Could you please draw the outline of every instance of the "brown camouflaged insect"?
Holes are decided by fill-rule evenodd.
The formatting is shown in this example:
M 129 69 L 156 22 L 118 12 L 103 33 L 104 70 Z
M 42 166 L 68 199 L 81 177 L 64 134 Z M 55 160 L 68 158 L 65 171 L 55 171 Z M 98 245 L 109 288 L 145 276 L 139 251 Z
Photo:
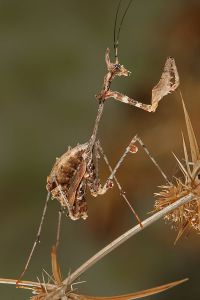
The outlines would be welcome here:
M 151 105 L 144 104 L 118 92 L 110 90 L 112 80 L 117 76 L 128 76 L 130 72 L 125 67 L 119 63 L 117 55 L 116 58 L 115 63 L 110 63 L 109 49 L 107 49 L 105 58 L 107 69 L 107 73 L 105 76 L 102 90 L 96 97 L 99 102 L 99 106 L 93 132 L 90 141 L 70 149 L 59 158 L 54 165 L 50 174 L 47 178 L 47 189 L 52 195 L 55 198 L 59 201 L 62 207 L 67 209 L 69 217 L 73 220 L 76 220 L 80 218 L 87 219 L 87 205 L 85 198 L 86 187 L 88 187 L 92 196 L 102 195 L 110 188 L 113 186 L 112 181 L 118 168 L 122 162 L 126 155 L 122 156 L 106 182 L 103 186 L 100 183 L 96 169 L 95 163 L 98 159 L 98 152 L 97 133 L 99 124 L 103 111 L 105 101 L 110 98 L 129 104 L 150 112 L 155 112 L 158 106 L 159 101 L 166 95 L 173 91 L 175 91 L 179 84 L 179 78 L 174 59 L 170 58 L 167 58 L 161 78 L 157 85 L 152 89 L 152 96 Z M 131 152 L 135 153 L 138 149 L 134 146 L 135 136 L 126 149 L 125 153 Z M 170 80 L 174 79 L 174 83 Z
M 112 63 L 110 59 L 110 50 L 106 48 L 105 60 L 107 69 L 107 73 L 104 77 L 102 89 L 96 97 L 99 104 L 96 118 L 92 135 L 88 142 L 78 145 L 71 149 L 70 147 L 61 157 L 57 159 L 48 177 L 46 186 L 48 193 L 43 211 L 41 220 L 33 247 L 26 263 L 24 270 L 21 274 L 18 281 L 21 279 L 27 269 L 36 245 L 39 243 L 42 226 L 50 197 L 57 199 L 61 207 L 72 220 L 86 219 L 88 215 L 87 213 L 86 190 L 88 188 L 92 196 L 95 197 L 106 193 L 108 189 L 112 188 L 114 180 L 122 196 L 131 209 L 141 227 L 142 227 L 140 219 L 128 201 L 115 175 L 119 167 L 128 153 L 137 153 L 137 148 L 134 143 L 137 141 L 145 148 L 143 143 L 138 137 L 134 137 L 117 163 L 114 169 L 112 169 L 97 138 L 97 134 L 100 120 L 103 112 L 105 102 L 110 98 L 123 102 L 142 109 L 149 112 L 155 112 L 161 99 L 166 95 L 176 90 L 179 84 L 179 77 L 174 59 L 170 57 L 166 60 L 162 74 L 159 81 L 152 90 L 151 104 L 144 104 L 133 99 L 116 91 L 111 91 L 111 84 L 114 78 L 123 76 L 126 77 L 131 74 L 124 66 L 119 63 L 118 54 L 119 37 L 122 24 L 132 0 L 130 0 L 123 14 L 117 30 L 118 17 L 121 1 L 119 1 L 115 18 L 114 31 L 114 41 L 115 61 Z M 111 173 L 103 186 L 98 176 L 98 162 L 99 154 L 101 154 L 110 169 Z

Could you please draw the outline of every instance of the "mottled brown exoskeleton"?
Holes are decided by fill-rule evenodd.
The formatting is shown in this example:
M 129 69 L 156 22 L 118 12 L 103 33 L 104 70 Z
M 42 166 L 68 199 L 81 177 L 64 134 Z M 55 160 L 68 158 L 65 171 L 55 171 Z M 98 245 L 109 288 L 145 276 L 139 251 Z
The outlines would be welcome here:
M 115 19 L 114 34 L 114 39 L 115 61 L 111 63 L 110 56 L 110 50 L 106 49 L 105 59 L 107 72 L 104 77 L 102 89 L 96 96 L 99 105 L 92 135 L 86 143 L 78 145 L 73 148 L 69 148 L 61 157 L 57 159 L 47 179 L 47 187 L 48 193 L 36 238 L 23 272 L 21 274 L 19 280 L 22 278 L 27 268 L 35 248 L 40 238 L 41 229 L 47 208 L 47 204 L 51 196 L 59 201 L 62 209 L 66 210 L 66 214 L 73 220 L 81 219 L 87 219 L 86 189 L 88 188 L 92 196 L 103 195 L 113 184 L 114 180 L 122 196 L 131 208 L 140 225 L 142 226 L 139 218 L 134 210 L 130 205 L 115 175 L 119 167 L 126 156 L 129 152 L 133 153 L 137 152 L 137 148 L 134 143 L 137 141 L 145 148 L 141 140 L 135 136 L 126 148 L 125 151 L 117 163 L 114 169 L 112 169 L 97 138 L 98 127 L 103 111 L 105 102 L 110 98 L 123 102 L 142 109 L 149 112 L 155 112 L 158 106 L 159 101 L 166 95 L 176 90 L 179 84 L 179 78 L 174 59 L 170 57 L 166 60 L 163 72 L 159 81 L 152 91 L 152 95 L 151 104 L 144 104 L 133 99 L 116 91 L 111 91 L 111 84 L 114 78 L 123 76 L 126 77 L 131 74 L 124 66 L 119 63 L 118 54 L 118 44 L 121 27 L 125 16 L 132 1 L 130 0 L 126 9 L 122 16 L 119 26 L 117 30 L 118 17 L 121 1 L 119 1 Z M 104 185 L 101 184 L 98 175 L 98 162 L 99 154 L 101 154 L 108 165 L 111 173 Z
M 85 198 L 86 187 L 88 187 L 92 196 L 96 197 L 98 195 L 104 194 L 107 190 L 113 186 L 112 180 L 116 171 L 112 174 L 103 186 L 101 184 L 97 174 L 96 167 L 98 156 L 98 144 L 96 140 L 99 122 L 103 112 L 104 104 L 107 95 L 110 91 L 110 84 L 115 76 L 128 76 L 129 71 L 119 64 L 110 63 L 109 56 L 109 49 L 106 50 L 106 60 L 108 72 L 104 79 L 103 88 L 100 94 L 96 96 L 99 102 L 99 106 L 94 128 L 93 133 L 89 141 L 83 144 L 77 146 L 71 149 L 69 148 L 61 157 L 57 159 L 50 174 L 47 179 L 47 190 L 51 193 L 53 198 L 56 198 L 60 203 L 62 207 L 67 209 L 69 217 L 74 220 L 81 218 L 86 219 L 87 217 L 87 204 Z
M 87 204 L 85 200 L 85 195 L 86 187 L 88 187 L 92 196 L 104 194 L 109 188 L 113 186 L 112 180 L 119 166 L 113 170 L 114 171 L 103 186 L 101 185 L 95 169 L 96 169 L 95 162 L 97 158 L 98 145 L 96 144 L 98 125 L 102 115 L 105 101 L 110 98 L 135 106 L 150 112 L 155 112 L 159 102 L 163 97 L 177 88 L 179 84 L 179 78 L 175 63 L 173 58 L 167 58 L 161 78 L 157 85 L 152 89 L 152 96 L 151 105 L 144 104 L 118 92 L 110 90 L 112 80 L 117 76 L 128 76 L 130 72 L 122 65 L 119 62 L 117 56 L 114 64 L 110 62 L 109 49 L 107 49 L 105 58 L 107 69 L 107 73 L 104 78 L 103 87 L 101 92 L 96 97 L 99 102 L 99 106 L 92 136 L 91 135 L 90 141 L 70 149 L 59 158 L 57 160 L 50 174 L 47 179 L 47 190 L 52 193 L 52 197 L 57 199 L 60 203 L 62 207 L 67 209 L 69 217 L 74 220 L 81 218 L 85 219 L 87 216 Z M 128 147 L 131 149 L 132 142 Z M 174 82 L 170 81 L 174 78 Z M 121 157 L 119 162 L 122 162 Z

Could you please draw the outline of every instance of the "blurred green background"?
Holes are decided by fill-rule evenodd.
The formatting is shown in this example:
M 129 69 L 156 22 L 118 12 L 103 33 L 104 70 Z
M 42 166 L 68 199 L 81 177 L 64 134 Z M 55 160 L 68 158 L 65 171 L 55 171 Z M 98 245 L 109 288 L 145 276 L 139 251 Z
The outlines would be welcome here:
M 113 48 L 113 24 L 118 1 L 67 0 L 63 1 L 8 1 L 0 1 L 0 142 L 0 185 L 1 195 L 0 226 L 1 230 L 0 249 L 0 277 L 16 278 L 22 270 L 29 251 L 35 237 L 46 195 L 46 178 L 51 169 L 56 157 L 60 156 L 68 147 L 87 141 L 91 133 L 98 104 L 93 96 L 100 91 L 105 71 L 104 55 L 106 47 Z M 181 80 L 181 88 L 196 134 L 199 139 L 200 77 L 200 1 L 184 1 L 136 0 L 131 7 L 123 25 L 120 41 L 119 55 L 120 61 L 132 72 L 132 76 L 126 79 L 117 79 L 112 88 L 149 104 L 152 88 L 158 80 L 166 57 L 171 56 L 175 57 Z M 109 295 L 132 292 L 186 277 L 190 277 L 190 281 L 183 285 L 160 295 L 150 297 L 147 299 L 199 299 L 200 240 L 198 235 L 191 233 L 189 237 L 184 237 L 174 248 L 173 244 L 176 234 L 162 220 L 155 224 L 127 242 L 86 272 L 80 279 L 87 281 L 77 286 L 80 292 L 92 295 Z M 162 167 L 171 178 L 175 174 L 177 167 L 171 151 L 182 157 L 181 130 L 185 130 L 184 119 L 179 95 L 176 93 L 164 98 L 155 114 L 150 114 L 133 107 L 111 100 L 106 103 L 105 111 L 100 128 L 99 137 L 113 166 L 133 135 L 138 133 Z M 89 217 L 86 221 L 72 221 L 64 217 L 62 224 L 62 240 L 59 251 L 59 258 L 64 277 L 113 239 L 117 237 L 136 223 L 131 213 L 115 188 L 103 196 L 93 199 L 88 193 Z M 143 152 L 139 151 L 136 155 L 129 155 L 118 173 L 118 177 L 130 201 L 143 220 L 153 208 L 154 199 L 153 194 L 164 181 L 161 176 Z M 59 206 L 55 200 L 50 203 L 40 242 L 25 276 L 25 280 L 35 280 L 38 275 L 42 280 L 42 267 L 51 274 L 50 257 L 50 249 L 55 240 L 56 226 Z M 29 299 L 30 292 L 0 285 L 0 299 Z M 100 175 L 103 181 L 108 175 L 107 169 L 102 162 Z

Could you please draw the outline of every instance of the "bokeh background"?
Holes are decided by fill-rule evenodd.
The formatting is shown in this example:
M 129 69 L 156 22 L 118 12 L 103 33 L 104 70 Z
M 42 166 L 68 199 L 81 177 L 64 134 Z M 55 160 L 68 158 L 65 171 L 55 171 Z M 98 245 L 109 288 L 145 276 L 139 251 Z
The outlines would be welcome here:
M 0 187 L 1 193 L 0 226 L 1 230 L 0 247 L 0 277 L 17 278 L 23 267 L 37 230 L 46 194 L 46 178 L 56 158 L 62 154 L 68 147 L 87 141 L 91 133 L 97 108 L 97 104 L 94 95 L 100 91 L 105 71 L 104 55 L 106 47 L 113 47 L 113 24 L 118 1 L 67 0 L 63 1 L 17 1 L 1 0 L 0 5 L 0 145 Z M 199 120 L 200 102 L 200 2 L 192 0 L 161 1 L 135 0 L 129 11 L 122 28 L 119 52 L 120 60 L 132 73 L 132 77 L 115 80 L 113 88 L 149 104 L 152 88 L 158 80 L 166 57 L 171 56 L 175 57 L 181 80 L 181 88 L 198 140 L 200 127 Z M 92 295 L 109 295 L 132 292 L 186 277 L 190 278 L 189 282 L 165 293 L 148 299 L 199 299 L 200 240 L 199 235 L 192 233 L 173 246 L 176 235 L 162 220 L 155 224 L 127 242 L 86 272 L 80 279 L 87 281 L 77 286 L 80 292 Z M 114 165 L 133 135 L 137 132 L 170 178 L 176 174 L 177 166 L 172 154 L 172 150 L 181 158 L 183 154 L 181 140 L 181 130 L 185 131 L 184 119 L 179 95 L 176 93 L 164 98 L 155 114 L 150 114 L 133 107 L 111 100 L 106 103 L 105 111 L 100 127 L 99 136 L 112 165 Z M 63 217 L 59 258 L 64 277 L 113 239 L 117 237 L 136 223 L 133 216 L 119 195 L 116 188 L 103 196 L 93 199 L 88 193 L 89 217 L 86 221 L 73 222 Z M 130 201 L 143 220 L 153 208 L 154 199 L 153 194 L 164 181 L 157 170 L 143 152 L 139 151 L 136 155 L 129 155 L 119 171 L 118 177 Z M 41 238 L 41 243 L 35 253 L 25 277 L 28 280 L 35 280 L 38 275 L 41 279 L 42 267 L 51 274 L 50 257 L 50 249 L 55 240 L 56 228 L 59 206 L 55 200 L 50 203 Z M 30 292 L 0 285 L 0 299 L 29 299 Z M 102 162 L 100 175 L 103 181 L 108 175 L 106 166 Z M 123 1 L 123 7 L 128 2 Z

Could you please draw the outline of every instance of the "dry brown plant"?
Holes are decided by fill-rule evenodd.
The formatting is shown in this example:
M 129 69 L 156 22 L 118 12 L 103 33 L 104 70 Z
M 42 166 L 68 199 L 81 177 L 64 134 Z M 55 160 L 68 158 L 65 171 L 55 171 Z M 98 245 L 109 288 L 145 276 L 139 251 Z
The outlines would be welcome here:
M 72 285 L 80 276 L 104 257 L 129 239 L 168 214 L 175 210 L 182 205 L 187 203 L 193 200 L 195 196 L 193 194 L 189 194 L 164 208 L 143 221 L 142 224 L 144 226 L 137 225 L 133 227 L 120 236 L 98 252 L 76 270 L 71 274 L 67 276 L 64 280 L 61 279 L 61 275 L 60 268 L 57 261 L 57 256 L 56 252 L 58 245 L 58 235 L 57 233 L 57 238 L 56 247 L 53 247 L 51 254 L 52 262 L 52 270 L 53 276 L 48 276 L 54 283 L 46 283 L 43 279 L 43 283 L 39 282 L 25 281 L 20 281 L 19 283 L 17 279 L 10 279 L 0 278 L 0 283 L 5 284 L 17 285 L 18 289 L 20 287 L 30 290 L 37 294 L 31 299 L 38 300 L 64 300 L 71 295 L 72 299 L 86 299 L 85 296 L 77 294 L 73 292 Z M 133 293 L 121 296 L 107 297 L 97 297 L 87 296 L 87 299 L 118 299 L 122 300 L 129 299 L 137 299 L 157 293 L 158 293 L 175 286 L 186 281 L 188 278 L 180 280 L 174 282 L 150 289 L 135 293 Z M 58 225 L 58 232 L 59 234 L 60 223 Z
M 182 133 L 182 138 L 184 155 L 184 159 L 180 160 L 174 153 L 174 156 L 178 164 L 180 170 L 182 174 L 182 176 L 174 178 L 174 183 L 169 183 L 160 187 L 162 191 L 156 193 L 155 210 L 158 211 L 177 201 L 179 199 L 193 192 L 194 197 L 193 201 L 187 203 L 181 206 L 177 209 L 171 212 L 164 217 L 164 220 L 171 223 L 173 228 L 178 231 L 178 233 L 175 242 L 176 243 L 183 233 L 192 229 L 193 229 L 199 232 L 200 230 L 200 152 L 192 125 L 181 93 L 180 92 L 183 107 L 189 142 L 190 150 L 190 154 L 188 152 L 183 134 Z

